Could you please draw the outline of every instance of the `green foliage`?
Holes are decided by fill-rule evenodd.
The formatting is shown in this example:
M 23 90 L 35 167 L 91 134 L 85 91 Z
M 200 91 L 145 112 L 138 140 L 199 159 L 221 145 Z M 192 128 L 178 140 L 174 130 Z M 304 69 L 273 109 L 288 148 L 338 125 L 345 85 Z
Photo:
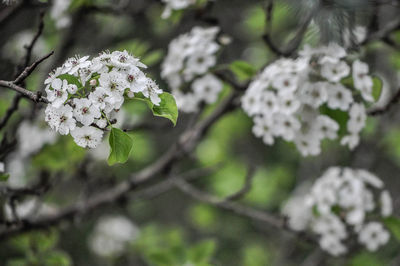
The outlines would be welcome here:
M 108 165 L 113 165 L 117 163 L 125 163 L 129 158 L 133 145 L 133 140 L 128 134 L 121 130 L 113 127 L 111 130 L 109 137 L 110 153 L 108 160 Z
M 383 219 L 383 222 L 385 225 L 392 233 L 399 242 L 400 240 L 400 219 L 396 217 L 392 216 Z
M 230 70 L 235 74 L 238 79 L 238 80 L 243 81 L 251 79 L 257 72 L 257 71 L 252 65 L 247 62 L 238 60 L 239 61 L 235 61 L 229 65 Z
M 154 105 L 153 104 L 152 110 L 154 115 L 157 116 L 166 118 L 170 120 L 173 124 L 175 127 L 178 117 L 178 110 L 174 96 L 168 93 L 165 92 L 158 96 L 162 99 L 159 105 L 160 106 Z
M 383 85 L 382 80 L 381 80 L 375 76 L 373 79 L 373 89 L 372 94 L 375 101 L 378 101 L 382 93 L 382 89 Z
M 76 145 L 72 138 L 67 136 L 63 136 L 54 144 L 45 146 L 40 153 L 33 157 L 32 163 L 35 167 L 39 169 L 43 169 L 56 172 L 57 171 L 64 171 L 66 172 L 73 171 L 76 167 L 83 159 L 85 155 L 86 151 L 82 148 Z
M 69 84 L 73 84 L 77 86 L 79 88 L 83 87 L 82 86 L 82 85 L 78 79 L 78 78 L 72 75 L 66 74 L 61 74 L 63 75 L 59 75 L 58 78 L 62 80 L 66 80 L 68 83 Z
M 287 197 L 291 187 L 293 186 L 293 174 L 288 167 L 276 166 L 278 167 L 263 168 L 259 169 L 254 175 L 252 188 L 249 192 L 244 199 L 249 202 L 256 204 L 260 206 L 273 207 L 278 207 L 283 200 Z
M 10 176 L 9 174 L 5 173 L 0 173 L 0 182 L 4 182 L 8 180 Z
M 217 226 L 218 212 L 216 209 L 209 205 L 203 204 L 195 204 L 197 205 L 192 206 L 189 211 L 189 216 L 191 220 L 191 221 L 196 228 L 203 230 L 208 230 L 213 229 Z
M 375 255 L 370 253 L 362 252 L 353 257 L 350 262 L 350 266 L 377 266 L 388 265 L 385 263 L 381 260 Z
M 391 158 L 393 160 L 399 165 L 400 165 L 400 128 L 393 128 L 387 132 L 383 139 L 383 144 L 385 148 L 384 150 Z
M 141 235 L 135 246 L 143 256 L 146 262 L 147 262 L 151 265 L 158 266 L 185 265 L 185 264 L 199 266 L 208 265 L 214 255 L 216 248 L 216 243 L 212 240 L 203 240 L 193 245 L 189 245 L 185 242 L 181 231 L 176 229 L 164 230 L 156 225 L 149 225 L 142 229 Z
M 269 265 L 269 260 L 270 260 L 268 252 L 265 248 L 259 245 L 253 244 L 249 245 L 245 245 L 243 251 L 242 265 L 251 266 Z
M 147 98 L 140 94 L 136 94 L 134 98 L 132 99 L 136 100 L 145 101 L 148 105 L 150 109 L 151 109 L 154 116 L 163 117 L 169 119 L 173 124 L 175 127 L 178 117 L 178 110 L 174 96 L 166 92 L 161 93 L 159 96 L 161 100 L 160 104 L 158 106 L 153 104 L 150 99 Z
M 67 266 L 72 265 L 70 257 L 64 252 L 56 249 L 55 247 L 58 241 L 59 237 L 57 231 L 48 231 L 44 232 L 34 232 L 27 234 L 21 235 L 11 239 L 10 244 L 20 253 L 20 257 L 17 258 L 15 257 L 7 261 L 6 265 L 9 266 L 37 265 L 50 266 Z

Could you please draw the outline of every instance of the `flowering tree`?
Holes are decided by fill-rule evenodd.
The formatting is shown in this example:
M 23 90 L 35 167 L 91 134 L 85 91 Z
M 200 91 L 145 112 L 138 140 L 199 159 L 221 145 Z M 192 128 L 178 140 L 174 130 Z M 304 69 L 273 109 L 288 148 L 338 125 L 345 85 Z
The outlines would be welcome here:
M 3 210 L 0 225 L 0 238 L 4 265 L 392 265 L 399 265 L 400 223 L 398 216 L 399 128 L 396 122 L 399 98 L 400 26 L 400 1 L 372 0 L 230 0 L 136 0 L 132 1 L 94 0 L 3 0 L 0 12 L 1 49 L 2 70 L 0 80 L 0 187 Z

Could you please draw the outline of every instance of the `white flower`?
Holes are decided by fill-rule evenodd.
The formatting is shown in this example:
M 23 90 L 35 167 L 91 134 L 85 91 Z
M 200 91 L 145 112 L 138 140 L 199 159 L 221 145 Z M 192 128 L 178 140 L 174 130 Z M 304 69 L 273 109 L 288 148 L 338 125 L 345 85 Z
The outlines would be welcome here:
M 186 78 L 186 80 L 190 80 L 191 79 L 193 75 L 197 74 L 198 75 L 204 74 L 208 69 L 216 64 L 216 58 L 215 56 L 211 54 L 198 53 L 190 56 L 187 61 L 187 67 L 184 72 L 185 75 L 189 77 L 190 78 Z
M 161 100 L 161 99 L 159 96 L 159 94 L 163 93 L 163 92 L 153 80 L 148 79 L 146 85 L 145 89 L 142 92 L 145 97 L 150 99 L 153 104 L 158 106 L 160 104 Z
M 88 60 L 89 56 L 85 56 L 81 58 L 79 58 L 78 56 L 67 59 L 63 66 L 63 71 L 71 75 L 77 74 L 79 69 L 81 68 L 85 68 L 89 67 L 91 63 Z
M 339 239 L 338 239 L 333 236 L 325 236 L 320 239 L 319 243 L 322 249 L 334 256 L 339 256 L 344 254 L 348 251 L 347 250 L 346 246 L 342 243 L 341 243 Z
M 388 232 L 384 229 L 381 223 L 375 222 L 371 222 L 369 223 L 363 227 L 359 233 L 358 241 L 362 244 L 364 244 L 366 248 L 370 251 L 375 251 L 381 246 L 387 243 L 388 242 L 390 237 Z
M 106 73 L 102 73 L 100 76 L 99 80 L 100 86 L 106 89 L 110 90 L 114 97 L 119 97 L 123 94 L 125 89 L 129 87 L 129 83 L 128 82 L 123 74 L 114 70 L 110 71 L 112 72 Z
M 68 87 L 68 83 L 66 80 L 62 80 L 57 78 L 51 82 L 51 87 L 46 87 L 47 98 L 51 103 L 53 107 L 58 108 L 68 99 L 68 93 L 67 91 Z
M 60 107 L 57 111 L 59 122 L 58 128 L 57 130 L 61 135 L 65 135 L 69 134 L 70 131 L 74 130 L 76 126 L 76 122 L 74 118 L 73 117 L 73 110 L 71 106 L 67 105 Z
M 278 90 L 278 93 L 290 91 L 288 92 L 294 92 L 298 87 L 299 79 L 297 75 L 290 73 L 282 73 L 273 78 L 272 82 L 272 86 Z
M 313 156 L 317 155 L 321 152 L 320 139 L 314 132 L 310 132 L 309 134 L 298 134 L 295 136 L 294 143 L 295 143 L 297 148 L 302 155 L 303 156 Z
M 287 141 L 291 141 L 294 139 L 297 132 L 300 129 L 301 125 L 299 121 L 293 116 L 287 115 L 280 113 L 279 113 L 274 116 L 274 122 L 276 126 L 275 133 L 280 136 Z
M 73 103 L 74 103 L 75 107 L 74 108 L 74 115 L 77 121 L 82 123 L 84 126 L 88 126 L 92 124 L 93 123 L 95 118 L 99 118 L 101 115 L 100 111 L 98 107 L 92 104 L 92 102 L 88 99 L 74 99 Z
M 181 35 L 170 42 L 168 49 L 168 54 L 162 64 L 161 77 L 165 79 L 179 102 L 180 110 L 186 112 L 192 112 L 197 109 L 198 104 L 205 101 L 209 103 L 215 102 L 217 96 L 213 93 L 220 89 L 216 89 L 212 94 L 206 94 L 202 91 L 209 86 L 202 86 L 196 79 L 202 80 L 211 67 L 215 66 L 216 62 L 216 54 L 220 46 L 215 42 L 219 28 L 215 27 L 208 28 L 194 27 L 190 32 Z M 220 87 L 214 79 L 215 89 Z M 200 99 L 195 99 L 197 97 Z
M 131 67 L 128 73 L 126 78 L 129 85 L 130 92 L 136 93 L 141 92 L 146 89 L 146 83 L 148 82 L 148 78 L 146 76 L 139 68 L 135 67 Z
M 322 63 L 321 72 L 321 76 L 325 77 L 328 81 L 335 82 L 339 82 L 342 78 L 347 77 L 350 73 L 350 68 L 347 64 L 347 63 L 343 61 L 340 61 L 336 63 L 327 62 L 323 64 Z
M 70 132 L 76 143 L 76 144 L 84 148 L 96 148 L 101 142 L 103 135 L 103 131 L 94 127 L 90 126 L 84 126 L 82 127 L 78 127 L 74 130 Z
M 54 69 L 48 76 L 44 82 L 45 85 L 51 84 L 54 80 L 58 78 L 58 76 L 62 74 L 63 70 L 63 68 L 61 67 L 57 67 L 59 68 Z
M 69 134 L 70 131 L 75 129 L 76 125 L 76 121 L 73 117 L 73 108 L 68 105 L 62 106 L 59 108 L 54 108 L 53 106 L 49 105 L 48 105 L 45 111 L 45 120 L 50 126 L 53 130 L 58 131 L 61 135 L 65 135 Z
M 260 107 L 259 105 L 260 110 L 259 112 L 267 116 L 271 116 L 270 115 L 279 111 L 279 103 L 277 95 L 272 91 L 268 90 L 266 91 L 264 91 L 261 95 L 257 95 L 261 98 L 259 99 L 260 103 Z M 257 107 L 252 107 L 255 108 Z
M 314 108 L 317 108 L 327 101 L 328 97 L 327 91 L 326 88 L 327 83 L 323 82 L 319 82 L 315 83 L 305 83 L 303 87 L 300 87 L 300 98 L 302 102 Z
M 285 205 L 282 211 L 282 213 L 288 217 L 288 225 L 292 230 L 297 231 L 302 231 L 306 229 L 311 219 L 312 211 L 310 207 L 306 202 L 306 197 L 303 195 L 296 195 L 291 197 Z
M 370 102 L 374 101 L 374 99 L 372 95 L 373 83 L 373 82 L 372 78 L 368 75 L 369 69 L 368 65 L 358 60 L 357 60 L 353 62 L 353 75 L 354 85 L 356 89 L 360 90 L 362 95 L 365 100 Z
M 380 196 L 381 210 L 381 214 L 383 217 L 387 217 L 391 215 L 393 211 L 393 208 L 392 199 L 388 191 L 386 190 L 382 192 Z
M 360 139 L 359 135 L 356 133 L 351 133 L 351 134 L 344 136 L 341 141 L 341 145 L 346 146 L 346 145 L 352 150 L 357 146 L 358 146 Z
M 209 104 L 216 102 L 218 98 L 218 96 L 221 91 L 223 86 L 222 82 L 213 75 L 212 74 L 208 74 L 200 78 L 197 79 L 193 82 L 192 87 L 193 91 L 196 97 L 197 97 L 205 102 Z
M 106 127 L 108 123 L 106 119 L 99 119 L 96 121 L 96 125 L 101 128 L 105 128 Z
M 5 171 L 5 166 L 3 162 L 0 162 L 0 173 L 4 173 Z
M 324 115 L 320 115 L 319 117 L 318 115 L 315 125 L 315 127 L 318 133 L 325 137 L 329 139 L 336 139 L 337 137 L 337 132 L 339 128 L 339 124 L 334 120 L 329 117 Z
M 92 251 L 97 255 L 107 257 L 120 255 L 127 247 L 128 249 L 128 244 L 134 241 L 138 238 L 139 234 L 139 229 L 128 219 L 122 216 L 104 216 L 99 219 L 91 236 L 89 239 L 89 245 Z
M 296 112 L 300 109 L 301 105 L 301 103 L 296 97 L 293 93 L 289 92 L 285 92 L 287 93 L 280 93 L 278 97 L 279 105 L 279 106 L 277 109 L 281 112 L 285 114 L 290 115 Z
M 365 170 L 359 169 L 356 173 L 358 174 L 356 175 L 366 183 L 371 186 L 379 189 L 383 188 L 384 184 L 382 180 L 377 177 L 377 176 L 370 172 Z
M 89 94 L 88 98 L 94 106 L 100 109 L 101 110 L 105 109 L 108 104 L 113 104 L 111 92 L 102 87 L 97 87 L 95 91 L 94 91 Z
M 353 98 L 350 90 L 349 90 L 342 85 L 338 83 L 336 84 L 326 84 L 326 88 L 328 93 L 328 100 L 327 104 L 329 108 L 334 109 L 338 109 L 343 111 L 347 111 L 352 103 L 353 103 Z
M 351 133 L 357 133 L 361 131 L 364 127 L 366 122 L 366 111 L 364 105 L 360 104 L 354 103 L 350 109 L 349 116 L 350 114 L 350 118 L 347 123 L 347 130 Z
M 68 83 L 67 88 L 68 93 L 73 94 L 74 94 L 78 91 L 78 87 L 74 84 L 69 84 Z
M 254 118 L 254 125 L 252 129 L 253 132 L 256 137 L 258 137 L 262 138 L 264 143 L 270 145 L 274 144 L 274 134 L 273 129 L 274 131 L 273 119 L 270 117 L 265 117 L 259 116 Z

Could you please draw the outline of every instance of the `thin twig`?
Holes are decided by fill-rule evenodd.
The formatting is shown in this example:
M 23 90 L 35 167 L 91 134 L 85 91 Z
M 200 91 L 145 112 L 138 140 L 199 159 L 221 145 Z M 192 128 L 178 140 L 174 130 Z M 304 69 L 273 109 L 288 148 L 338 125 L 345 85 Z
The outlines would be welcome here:
M 35 93 L 17 85 L 12 81 L 8 81 L 0 80 L 0 86 L 3 87 L 9 88 L 19 93 L 23 96 L 35 102 L 38 102 L 49 103 L 47 99 L 41 96 L 41 93 L 37 92 L 38 93 Z
M 39 59 L 29 66 L 24 69 L 19 76 L 15 79 L 13 83 L 15 84 L 19 84 L 25 80 L 37 67 L 38 65 L 48 58 L 54 54 L 54 51 L 53 51 Z
M 252 186 L 252 182 L 255 175 L 255 171 L 256 169 L 254 167 L 250 166 L 246 175 L 244 186 L 238 191 L 235 193 L 225 198 L 226 201 L 232 201 L 237 200 L 243 197 L 244 196 L 251 190 Z

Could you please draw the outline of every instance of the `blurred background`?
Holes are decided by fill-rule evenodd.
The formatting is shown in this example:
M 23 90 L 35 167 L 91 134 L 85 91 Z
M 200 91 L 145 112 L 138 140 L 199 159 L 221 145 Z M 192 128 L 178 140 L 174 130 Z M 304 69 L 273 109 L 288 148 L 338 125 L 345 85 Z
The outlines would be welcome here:
M 257 266 L 268 265 L 349 265 L 360 266 L 400 265 L 399 242 L 392 237 L 390 243 L 374 254 L 355 249 L 344 257 L 334 258 L 319 250 L 317 246 L 297 236 L 211 205 L 200 202 L 170 186 L 164 190 L 135 197 L 135 191 L 131 192 L 132 197 L 96 210 L 91 214 L 43 231 L 27 233 L 2 241 L 0 251 L 1 265 L 76 265 L 234 265 Z M 206 26 L 219 25 L 223 34 L 229 37 L 230 43 L 224 47 L 218 58 L 218 66 L 224 66 L 236 60 L 244 60 L 258 70 L 279 56 L 264 42 L 263 35 L 270 26 L 270 37 L 278 47 L 284 47 L 295 35 L 301 24 L 302 9 L 291 1 L 275 1 L 271 25 L 266 25 L 265 0 L 217 0 L 208 10 L 208 4 L 202 1 L 186 10 L 174 12 L 170 18 L 162 20 L 163 2 L 150 0 L 114 1 L 108 0 L 32 1 L 0 6 L 0 79 L 12 81 L 25 57 L 25 46 L 31 42 L 38 29 L 41 11 L 45 11 L 43 32 L 34 46 L 32 61 L 53 50 L 55 54 L 43 63 L 26 81 L 25 88 L 35 91 L 43 89 L 43 81 L 49 72 L 73 55 L 95 55 L 104 50 L 126 50 L 138 57 L 149 67 L 148 73 L 168 92 L 166 84 L 160 77 L 160 65 L 167 52 L 169 42 L 180 34 L 187 32 L 195 25 Z M 309 185 L 330 166 L 348 166 L 367 169 L 381 177 L 393 196 L 395 214 L 399 215 L 400 197 L 398 191 L 400 187 L 400 106 L 395 106 L 383 115 L 369 118 L 359 146 L 353 152 L 339 145 L 338 141 L 325 141 L 321 156 L 303 158 L 292 144 L 279 140 L 273 147 L 265 145 L 251 133 L 252 120 L 239 108 L 225 115 L 215 123 L 190 156 L 183 158 L 171 173 L 176 174 L 195 169 L 210 169 L 206 173 L 191 181 L 199 188 L 221 198 L 231 195 L 243 187 L 249 174 L 254 174 L 253 182 L 249 192 L 239 201 L 245 205 L 279 215 L 285 203 L 296 188 Z M 16 188 L 43 182 L 51 184 L 49 191 L 28 197 L 0 198 L 4 206 L 13 202 L 20 207 L 20 216 L 54 212 L 58 209 L 96 194 L 129 177 L 131 173 L 140 170 L 160 157 L 195 117 L 180 113 L 177 126 L 173 128 L 161 118 L 154 118 L 143 103 L 126 104 L 118 120 L 124 128 L 130 128 L 134 146 L 129 162 L 123 165 L 109 167 L 106 162 L 108 151 L 107 143 L 95 150 L 88 151 L 76 146 L 71 137 L 61 137 L 49 131 L 44 123 L 42 105 L 18 99 L 19 108 L 0 132 L 0 161 L 4 162 L 10 177 L 6 184 Z M 381 41 L 373 41 L 360 48 L 361 56 L 383 80 L 384 92 L 379 104 L 383 105 L 397 91 L 400 66 L 400 29 L 391 35 L 392 44 Z M 363 1 L 351 9 L 356 26 L 382 28 L 400 15 L 399 1 Z M 318 22 L 317 18 L 308 28 L 301 43 L 318 44 L 324 35 L 335 37 L 334 30 L 322 33 L 317 30 Z M 105 227 L 115 234 L 123 232 L 130 236 L 129 245 L 121 250 L 116 243 L 108 243 L 100 237 Z M 0 88 L 0 117 L 4 116 L 15 100 L 15 92 Z M 218 103 L 206 107 L 201 117 L 211 113 L 232 89 L 227 83 Z M 107 217 L 122 217 L 117 224 L 107 223 Z M 5 206 L 1 226 L 7 228 L 7 210 Z M 165 180 L 167 176 L 160 175 L 154 183 Z M 239 82 L 246 82 L 247 77 L 238 75 Z M 373 16 L 377 17 L 375 26 L 369 24 Z

